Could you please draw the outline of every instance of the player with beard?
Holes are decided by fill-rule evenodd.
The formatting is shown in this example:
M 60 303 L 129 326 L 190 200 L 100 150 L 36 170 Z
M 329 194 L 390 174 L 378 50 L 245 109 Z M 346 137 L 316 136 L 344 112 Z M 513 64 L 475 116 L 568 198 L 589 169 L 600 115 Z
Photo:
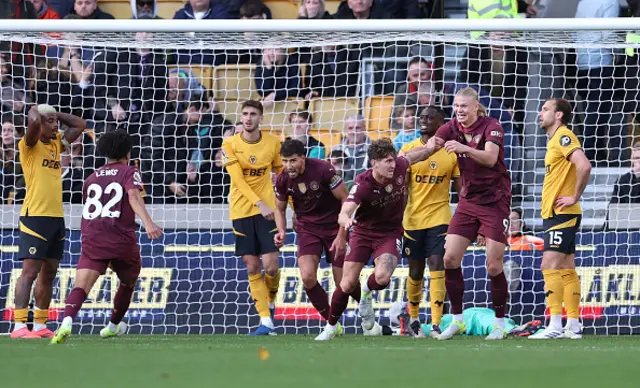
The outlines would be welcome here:
M 440 326 L 446 293 L 444 263 L 443 259 L 447 229 L 452 216 L 450 205 L 450 189 L 452 181 L 456 191 L 460 191 L 459 172 L 456 155 L 447 153 L 445 149 L 440 149 L 426 160 L 416 163 L 409 168 L 407 182 L 409 196 L 404 216 L 403 256 L 409 260 L 409 275 L 406 286 L 410 322 L 401 322 L 405 333 L 424 338 L 419 319 L 419 309 L 422 298 L 425 261 L 429 264 L 429 283 L 431 322 L 430 336 L 435 339 L 441 333 Z M 445 122 L 443 113 L 437 108 L 431 106 L 422 110 L 419 121 L 421 137 L 403 146 L 400 155 L 425 145 Z
M 276 335 L 273 319 L 275 303 L 280 280 L 280 271 L 278 265 L 279 248 L 274 244 L 274 236 L 277 229 L 274 219 L 274 210 L 277 205 L 271 177 L 271 171 L 278 173 L 283 169 L 280 154 L 281 143 L 277 137 L 260 131 L 260 125 L 263 120 L 263 106 L 259 101 L 249 100 L 241 104 L 241 120 L 243 131 L 224 140 L 222 146 L 222 161 L 231 178 L 230 205 L 230 215 L 235 236 L 235 254 L 242 257 L 248 272 L 250 292 L 260 319 L 259 327 L 249 335 Z M 262 270 L 263 266 L 265 274 L 263 279 Z

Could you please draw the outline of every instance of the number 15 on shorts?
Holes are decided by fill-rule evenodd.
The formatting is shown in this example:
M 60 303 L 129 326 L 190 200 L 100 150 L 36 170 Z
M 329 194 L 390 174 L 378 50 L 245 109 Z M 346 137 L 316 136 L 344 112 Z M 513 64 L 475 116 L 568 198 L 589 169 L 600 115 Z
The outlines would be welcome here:
M 559 231 L 555 230 L 557 231 L 550 231 L 548 232 L 549 236 L 549 243 L 550 245 L 559 246 L 562 244 L 563 238 L 563 231 Z

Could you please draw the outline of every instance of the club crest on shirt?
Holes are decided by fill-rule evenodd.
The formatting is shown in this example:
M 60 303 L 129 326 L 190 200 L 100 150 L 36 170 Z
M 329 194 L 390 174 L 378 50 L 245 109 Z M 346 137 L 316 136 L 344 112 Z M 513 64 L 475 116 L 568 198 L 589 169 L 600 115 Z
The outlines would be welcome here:
M 398 185 L 402 185 L 404 182 L 404 177 L 401 175 L 396 178 L 396 184 Z
M 480 135 L 477 135 L 473 137 L 473 142 L 475 143 L 479 143 L 480 139 Z
M 430 167 L 432 170 L 436 170 L 438 166 L 437 162 L 435 161 L 431 161 L 430 163 Z
M 302 182 L 298 184 L 298 188 L 301 193 L 304 194 L 307 192 L 307 188 L 305 184 L 305 183 Z
M 393 186 L 390 184 L 386 186 L 385 189 L 387 193 L 391 193 L 393 190 Z
M 563 146 L 567 146 L 571 144 L 571 139 L 570 137 L 565 135 L 560 138 L 560 144 Z
M 142 186 L 142 179 L 140 174 L 139 171 L 135 171 L 133 174 L 133 181 L 135 185 Z
M 310 184 L 310 189 L 314 191 L 317 191 L 319 189 L 319 185 L 318 182 L 314 181 L 313 180 Z
M 258 161 L 257 160 L 256 156 L 250 156 L 249 159 L 250 164 L 254 164 Z

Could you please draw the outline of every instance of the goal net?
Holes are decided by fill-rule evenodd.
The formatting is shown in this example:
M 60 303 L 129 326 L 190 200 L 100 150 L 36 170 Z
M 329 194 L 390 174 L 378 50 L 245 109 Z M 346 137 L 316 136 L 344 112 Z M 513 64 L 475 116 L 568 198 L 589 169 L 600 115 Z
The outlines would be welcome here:
M 640 144 L 635 145 L 640 73 L 636 29 L 560 30 L 556 27 L 576 24 L 555 22 L 555 30 L 543 21 L 522 21 L 504 28 L 507 32 L 488 32 L 476 39 L 468 34 L 481 25 L 456 21 L 429 21 L 409 27 L 398 21 L 380 21 L 360 29 L 353 22 L 331 21 L 303 24 L 299 21 L 279 21 L 275 24 L 247 21 L 217 27 L 194 22 L 193 26 L 175 21 L 99 21 L 98 25 L 81 25 L 73 22 L 33 25 L 37 32 L 18 24 L 1 26 L 2 180 L 0 286 L 0 332 L 8 332 L 11 325 L 15 284 L 22 266 L 18 258 L 18 220 L 25 189 L 16 143 L 25 132 L 26 113 L 32 104 L 47 104 L 85 119 L 91 129 L 63 155 L 61 167 L 68 238 L 50 309 L 50 319 L 60 319 L 65 300 L 72 287 L 80 251 L 81 188 L 84 179 L 105 161 L 95 156 L 95 140 L 104 132 L 123 127 L 134 137 L 133 161 L 142 171 L 150 213 L 167 233 L 159 242 L 150 242 L 140 233 L 143 267 L 127 317 L 131 332 L 169 334 L 245 333 L 259 321 L 248 292 L 247 274 L 241 258 L 234 256 L 234 240 L 228 213 L 229 178 L 221 166 L 220 147 L 222 140 L 238 131 L 239 105 L 246 99 L 262 99 L 265 109 L 262 131 L 305 141 L 309 156 L 329 160 L 351 186 L 355 175 L 367 168 L 366 147 L 371 140 L 389 136 L 399 146 L 419 136 L 419 114 L 425 106 L 438 106 L 450 120 L 454 93 L 462 87 L 475 87 L 490 116 L 499 120 L 505 130 L 505 154 L 513 182 L 513 207 L 521 209 L 522 221 L 512 220 L 510 227 L 514 244 L 505 253 L 505 267 L 510 286 L 509 316 L 519 324 L 547 316 L 540 265 L 542 253 L 532 241 L 543 236 L 540 206 L 547 136 L 538 124 L 538 113 L 546 98 L 567 98 L 575 108 L 571 128 L 577 133 L 594 168 L 581 202 L 584 211 L 576 255 L 582 290 L 581 316 L 586 333 L 638 333 L 640 329 L 640 233 L 640 154 Z M 282 272 L 275 317 L 281 333 L 317 332 L 323 323 L 306 297 L 296 264 L 296 234 L 290 230 L 280 257 Z M 98 281 L 79 315 L 82 333 L 96 333 L 107 322 L 118 281 L 110 271 Z M 491 307 L 484 249 L 473 245 L 462 261 L 466 280 L 465 306 Z M 402 259 L 388 289 L 377 293 L 374 306 L 381 322 L 387 322 L 390 305 L 406 300 L 407 261 Z M 361 331 L 353 300 L 343 319 L 348 332 Z M 332 293 L 334 286 L 330 268 L 323 260 L 317 279 Z M 429 274 L 426 270 L 421 319 L 429 322 Z M 534 237 L 518 245 L 519 232 Z M 451 194 L 453 209 L 458 198 Z

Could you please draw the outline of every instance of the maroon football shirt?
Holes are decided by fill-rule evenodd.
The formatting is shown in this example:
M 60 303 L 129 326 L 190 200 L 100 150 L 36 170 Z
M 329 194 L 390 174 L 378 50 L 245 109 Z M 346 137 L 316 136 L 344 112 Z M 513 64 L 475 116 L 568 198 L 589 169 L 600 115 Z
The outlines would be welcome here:
M 406 182 L 405 177 L 410 164 L 408 160 L 402 156 L 397 158 L 393 178 L 384 184 L 381 184 L 374 179 L 372 168 L 358 175 L 348 197 L 347 202 L 353 202 L 359 205 L 355 215 L 356 223 L 354 232 L 373 237 L 392 235 L 396 238 L 400 238 L 403 233 L 402 223 L 405 203 Z
M 92 259 L 106 259 L 125 258 L 133 249 L 137 249 L 135 214 L 129 202 L 128 190 L 133 189 L 143 190 L 141 176 L 137 168 L 120 163 L 106 164 L 94 172 L 85 182 L 83 188 L 83 209 L 81 227 L 83 253 L 87 254 Z
M 294 179 L 290 178 L 284 169 L 278 176 L 276 182 L 276 197 L 282 201 L 287 201 L 291 196 L 294 210 L 298 221 L 297 228 L 302 228 L 306 230 L 322 232 L 328 229 L 338 229 L 337 219 L 341 208 L 341 202 L 330 192 L 342 183 L 342 179 L 328 162 L 311 158 L 306 158 L 304 172 Z
M 494 203 L 504 197 L 511 199 L 511 181 L 504 159 L 504 130 L 496 119 L 481 116 L 470 128 L 462 128 L 456 117 L 438 129 L 436 136 L 446 141 L 455 140 L 472 148 L 480 150 L 484 150 L 487 142 L 493 142 L 499 146 L 499 154 L 496 164 L 492 167 L 481 166 L 465 154 L 458 154 L 457 158 L 462 180 L 462 189 L 460 196 L 471 203 L 480 204 Z

